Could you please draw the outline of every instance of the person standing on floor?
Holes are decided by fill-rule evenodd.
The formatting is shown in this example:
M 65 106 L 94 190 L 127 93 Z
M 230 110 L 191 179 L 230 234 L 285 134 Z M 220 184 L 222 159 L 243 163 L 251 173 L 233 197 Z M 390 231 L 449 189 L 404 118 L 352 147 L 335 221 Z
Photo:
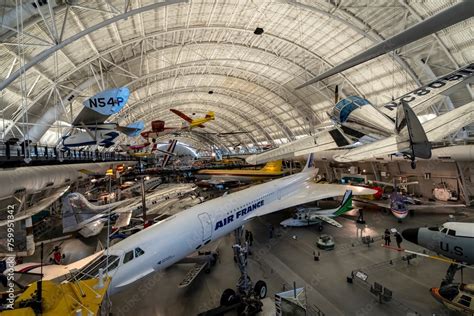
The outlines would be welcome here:
M 399 248 L 401 248 L 401 244 L 403 240 L 403 239 L 400 233 L 397 231 L 398 232 L 394 232 L 396 233 L 394 234 L 398 249 Z
M 391 241 L 390 232 L 388 228 L 387 228 L 384 233 L 385 246 L 390 246 Z

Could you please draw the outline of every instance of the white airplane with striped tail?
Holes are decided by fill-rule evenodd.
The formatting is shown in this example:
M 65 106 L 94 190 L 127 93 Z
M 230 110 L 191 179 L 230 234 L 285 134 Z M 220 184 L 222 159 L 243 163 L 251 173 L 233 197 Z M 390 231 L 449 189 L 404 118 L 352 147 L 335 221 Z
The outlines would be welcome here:
M 289 218 L 281 222 L 280 225 L 287 227 L 297 227 L 314 225 L 318 225 L 317 227 L 319 231 L 323 231 L 323 227 L 322 223 L 324 222 L 336 227 L 340 228 L 344 227 L 337 221 L 333 219 L 349 211 L 353 210 L 352 203 L 352 190 L 346 191 L 340 204 L 337 208 L 329 209 L 322 209 L 313 207 L 309 208 L 305 207 L 297 207 L 297 211 L 292 218 Z

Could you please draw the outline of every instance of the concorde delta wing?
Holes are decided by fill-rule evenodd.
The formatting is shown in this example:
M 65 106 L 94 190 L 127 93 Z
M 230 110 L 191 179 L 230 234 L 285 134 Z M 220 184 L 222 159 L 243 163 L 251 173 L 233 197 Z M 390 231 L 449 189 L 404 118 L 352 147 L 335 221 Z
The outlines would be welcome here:
M 310 180 L 301 183 L 298 189 L 286 196 L 280 196 L 281 201 L 278 204 L 278 209 L 273 205 L 266 205 L 249 215 L 246 220 L 254 217 L 266 215 L 277 211 L 307 203 L 333 197 L 343 196 L 347 190 L 352 190 L 352 195 L 367 195 L 374 194 L 376 190 L 357 186 L 333 184 L 324 184 L 316 183 Z

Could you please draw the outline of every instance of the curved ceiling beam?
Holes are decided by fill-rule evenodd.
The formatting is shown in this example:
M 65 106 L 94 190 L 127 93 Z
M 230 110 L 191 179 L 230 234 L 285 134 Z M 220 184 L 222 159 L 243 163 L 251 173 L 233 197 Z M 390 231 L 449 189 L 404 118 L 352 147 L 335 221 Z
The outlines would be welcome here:
M 316 12 L 323 15 L 334 19 L 350 28 L 360 35 L 367 38 L 373 42 L 378 43 L 384 40 L 384 38 L 374 30 L 370 27 L 366 32 L 361 28 L 369 26 L 354 14 L 329 1 L 327 4 L 332 6 L 335 11 L 332 13 L 323 10 L 310 5 L 298 2 L 295 0 L 282 0 L 289 4 Z M 422 85 L 418 77 L 407 63 L 403 60 L 396 53 L 390 54 L 394 59 L 412 78 L 418 85 Z M 348 19 L 341 18 L 335 14 L 340 13 L 346 16 Z M 356 23 L 349 23 L 350 20 L 354 21 Z M 341 76 L 342 72 L 337 75 Z
M 275 122 L 285 133 L 287 138 L 294 139 L 294 134 L 278 116 L 273 113 L 271 108 L 267 107 L 266 104 L 270 103 L 269 101 L 264 99 L 259 96 L 255 95 L 251 95 L 250 97 L 255 100 L 260 102 L 252 108 L 261 113 L 264 113 L 268 116 L 271 116 Z M 237 81 L 242 81 L 248 84 L 245 80 L 240 78 L 234 77 L 225 76 L 220 74 L 208 74 L 217 77 L 222 77 L 226 79 L 232 78 Z M 191 73 L 189 74 L 181 75 L 182 78 L 192 76 L 198 75 L 200 74 Z M 133 109 L 133 104 L 129 102 L 129 106 L 126 110 L 126 112 L 123 112 L 122 115 L 127 114 L 128 108 Z M 168 77 L 158 81 L 170 80 L 174 80 L 174 77 Z M 171 91 L 176 93 L 180 92 L 176 89 L 172 88 L 168 91 Z M 264 90 L 266 88 L 254 83 L 253 84 L 258 87 Z M 217 89 L 222 89 L 227 90 L 227 87 L 218 86 Z M 140 78 L 137 82 L 141 81 L 146 78 Z M 272 102 L 273 106 L 277 107 L 279 106 Z M 197 88 L 197 86 L 193 86 L 191 87 Z M 210 86 L 202 86 L 208 88 Z M 249 96 L 248 92 L 246 96 Z M 149 84 L 153 82 L 148 82 Z M 275 94 L 275 96 L 279 96 Z M 150 75 L 153 76 L 153 74 Z
M 155 3 L 119 14 L 111 18 L 98 23 L 95 25 L 82 31 L 47 49 L 35 56 L 27 63 L 11 74 L 10 76 L 0 83 L 0 91 L 1 91 L 12 82 L 18 78 L 22 73 L 26 73 L 29 69 L 49 57 L 50 55 L 64 47 L 89 34 L 95 31 L 111 24 L 139 13 L 178 3 L 189 2 L 186 0 L 165 0 L 167 1 Z
M 160 80 L 148 81 L 141 88 L 150 84 L 150 82 L 160 82 L 169 79 L 183 78 L 190 75 L 198 75 L 223 76 L 226 78 L 232 78 L 238 80 L 243 80 L 261 88 L 278 97 L 282 102 L 287 104 L 290 109 L 295 109 L 303 119 L 310 120 L 303 111 L 302 113 L 297 104 L 292 104 L 290 100 L 284 95 L 287 93 L 291 95 L 292 93 L 287 89 L 279 85 L 279 83 L 270 78 L 268 78 L 255 72 L 242 68 L 219 65 L 218 66 L 212 65 L 187 65 L 189 66 L 177 67 L 173 67 L 169 69 L 156 71 L 156 72 L 141 76 L 137 79 L 131 81 L 125 86 L 132 87 L 136 83 L 141 82 L 146 79 L 164 74 L 169 73 L 169 77 L 164 77 Z M 238 74 L 230 74 L 232 71 L 242 72 L 243 74 L 255 76 L 251 79 L 238 76 Z M 283 93 L 276 91 L 275 87 L 281 87 Z M 227 74 L 220 74 L 220 70 L 228 70 Z M 282 111 L 286 110 L 275 104 L 273 104 Z M 264 82 L 259 82 L 254 78 L 261 78 Z M 188 70 L 189 68 L 192 72 L 185 72 L 181 73 L 182 70 Z M 203 71 L 196 71 L 202 67 Z M 216 72 L 209 71 L 211 68 Z M 297 118 L 293 118 L 297 123 Z M 265 86 L 269 83 L 269 87 Z
M 218 62 L 222 62 L 226 63 L 231 62 L 236 62 L 240 64 L 248 64 L 266 67 L 275 71 L 281 72 L 298 80 L 304 82 L 304 79 L 283 69 L 256 61 L 225 58 L 216 58 L 211 60 L 207 59 L 202 59 L 189 61 L 177 64 L 157 70 L 158 74 L 160 72 L 172 71 L 187 67 L 208 67 L 206 66 L 225 68 L 230 70 L 235 69 L 251 73 L 257 77 L 261 77 L 275 85 L 279 85 L 281 89 L 285 91 L 285 93 L 297 99 L 303 106 L 303 108 L 298 107 L 294 107 L 300 114 L 301 116 L 306 118 L 315 116 L 321 124 L 322 119 L 315 113 L 309 104 L 305 102 L 302 98 L 293 91 L 286 88 L 283 84 L 265 76 L 261 72 L 248 71 L 250 70 L 238 66 L 218 65 L 211 65 L 211 63 Z M 119 66 L 122 66 L 127 63 L 130 63 L 140 58 L 140 56 L 136 56 L 120 63 Z M 318 91 L 318 94 L 328 101 L 333 103 L 333 98 L 330 98 L 326 95 Z M 311 131 L 314 124 L 312 124 L 312 120 L 308 120 Z M 108 70 L 109 72 L 114 68 L 113 64 Z M 237 45 L 229 45 L 234 47 Z M 288 104 L 290 100 L 286 100 Z M 290 104 L 293 106 L 296 104 Z
M 281 129 L 285 137 L 289 139 L 293 139 L 294 135 L 292 131 L 275 115 L 269 109 L 265 107 L 266 112 L 262 112 L 261 108 L 262 101 L 259 96 L 249 96 L 247 92 L 239 89 L 219 86 L 192 86 L 190 87 L 164 90 L 152 97 L 147 97 L 130 105 L 128 108 L 124 109 L 122 115 L 127 115 L 129 111 L 133 111 L 133 107 L 143 102 L 146 102 L 153 98 L 169 95 L 174 95 L 183 92 L 201 91 L 203 88 L 206 93 L 210 89 L 214 90 L 214 95 L 221 93 L 228 97 L 236 99 L 245 104 L 251 105 L 250 108 L 258 112 L 258 115 L 262 115 L 269 118 L 279 129 Z
M 435 38 L 439 45 L 445 53 L 446 55 L 453 65 L 455 69 L 459 68 L 460 66 L 456 61 L 455 59 L 449 50 L 441 39 L 437 34 L 438 33 L 434 33 L 430 35 Z M 422 22 L 423 18 L 412 8 L 406 0 L 398 0 L 400 4 L 404 7 L 415 17 L 418 22 Z M 421 86 L 421 85 L 418 81 L 417 83 Z
M 242 100 L 219 93 L 215 92 L 213 96 L 219 95 L 225 97 L 225 101 L 221 98 L 217 101 L 203 99 L 210 96 L 208 93 L 203 91 L 187 89 L 181 89 L 179 92 L 179 96 L 185 98 L 180 102 L 176 102 L 176 104 L 180 104 L 190 102 L 200 103 L 218 106 L 224 104 L 227 106 L 220 108 L 235 115 L 241 117 L 242 121 L 247 121 L 251 127 L 256 127 L 267 139 L 268 143 L 273 143 L 272 137 L 268 134 L 266 130 L 253 116 L 248 114 L 245 110 L 241 108 L 241 103 L 252 109 L 254 107 Z M 124 124 L 128 124 L 135 120 L 139 119 L 139 116 L 135 115 L 135 113 L 146 111 L 143 108 L 151 103 L 155 99 L 159 99 L 159 102 L 169 96 L 173 96 L 177 93 L 173 91 L 167 91 L 167 92 L 159 94 L 160 98 L 157 98 L 156 94 L 151 95 L 143 99 L 138 102 L 134 103 L 133 114 L 133 120 L 127 120 Z M 239 104 L 230 104 L 227 99 L 234 100 L 238 100 Z M 165 103 L 165 107 L 171 107 L 170 104 Z M 233 108 L 240 108 L 242 111 L 238 111 Z M 211 89 L 218 88 L 216 87 L 211 87 Z M 160 103 L 160 107 L 164 104 Z M 123 120 L 125 116 L 121 116 Z M 148 109 L 151 110 L 151 105 Z M 132 110 L 126 109 L 130 112 Z M 189 95 L 192 98 L 188 98 Z
M 237 116 L 240 116 L 245 121 L 249 123 L 248 126 L 255 127 L 264 135 L 269 143 L 274 144 L 273 138 L 268 133 L 264 127 L 257 121 L 253 115 L 249 115 L 242 107 L 242 105 L 251 109 L 254 107 L 244 100 L 239 99 L 235 96 L 231 97 L 220 92 L 215 92 L 212 96 L 219 96 L 219 101 L 204 99 L 210 95 L 205 91 L 188 88 L 189 89 L 180 89 L 179 96 L 184 98 L 182 102 L 189 102 L 194 101 L 217 106 L 223 104 L 227 105 L 223 109 Z M 138 119 L 135 113 L 146 111 L 143 108 L 150 104 L 153 100 L 157 99 L 156 93 L 147 97 L 134 104 L 134 109 L 137 108 L 133 112 L 133 120 L 127 120 L 124 124 L 128 124 L 132 121 Z M 170 96 L 174 96 L 176 92 L 168 90 L 169 91 L 160 94 L 159 102 L 164 99 Z M 212 89 L 216 89 L 219 87 L 209 87 Z M 234 101 L 234 103 L 229 103 L 229 100 Z M 237 107 L 242 111 L 236 111 Z M 271 120 L 273 118 L 269 117 L 267 118 Z M 235 101 L 239 101 L 236 105 Z M 189 95 L 192 98 L 188 98 Z M 248 128 L 247 126 L 243 128 Z M 221 98 L 224 97 L 224 100 Z M 150 105 L 149 109 L 151 109 Z
M 198 132 L 202 129 L 192 129 L 197 132 L 191 132 L 191 134 L 195 134 L 213 139 L 218 143 L 220 143 L 226 147 L 228 147 L 236 142 L 240 143 L 243 141 L 236 135 L 230 135 L 231 138 L 235 140 L 235 142 L 229 140 L 229 138 L 220 138 L 213 135 L 202 134 L 207 132 L 216 133 L 230 131 L 238 129 L 238 124 L 233 123 L 232 119 L 224 115 L 219 115 L 219 117 L 214 121 L 206 123 L 206 129 L 203 129 L 201 134 Z M 163 115 L 158 116 L 167 123 L 173 119 L 174 119 L 174 114 L 168 113 L 164 110 L 156 114 L 165 113 L 167 114 Z M 201 111 L 203 108 L 188 108 L 185 110 L 194 111 Z M 173 135 L 168 135 L 168 138 L 173 138 Z M 248 151 L 248 148 L 245 144 L 245 147 Z
M 197 27 L 180 27 L 163 31 L 159 31 L 149 34 L 144 37 L 138 37 L 123 43 L 120 45 L 115 45 L 100 52 L 99 55 L 94 54 L 92 57 L 84 61 L 71 70 L 66 72 L 54 80 L 58 82 L 66 81 L 65 80 L 80 69 L 86 66 L 108 54 L 121 50 L 128 46 L 137 44 L 145 39 L 157 38 L 158 37 L 181 32 L 194 32 L 198 30 L 222 30 L 249 33 L 249 35 L 253 31 L 235 27 L 223 26 L 214 26 L 204 27 L 201 26 Z M 302 46 L 286 39 L 266 32 L 265 35 L 273 39 L 293 46 L 297 49 L 302 50 L 304 54 L 311 56 L 328 67 L 332 67 L 333 65 L 323 59 L 323 58 Z M 43 91 L 38 94 L 28 106 L 28 110 L 42 98 L 46 95 L 47 91 Z M 362 96 L 364 96 L 351 81 L 342 74 L 341 75 L 349 84 L 356 93 Z M 310 77 L 314 77 L 316 75 L 305 68 L 305 66 L 297 64 L 300 68 L 306 69 L 305 71 Z M 273 52 L 273 55 L 279 58 L 285 58 L 280 54 Z M 296 61 L 286 58 L 284 59 L 292 64 L 296 64 Z M 316 86 L 315 86 L 311 88 L 320 93 Z M 247 45 L 248 48 L 255 49 L 255 46 L 251 46 Z M 269 51 L 268 48 L 262 48 L 263 51 Z M 235 43 L 229 40 L 229 44 L 233 44 Z M 183 45 L 180 41 L 177 45 Z M 219 42 L 220 45 L 225 42 Z

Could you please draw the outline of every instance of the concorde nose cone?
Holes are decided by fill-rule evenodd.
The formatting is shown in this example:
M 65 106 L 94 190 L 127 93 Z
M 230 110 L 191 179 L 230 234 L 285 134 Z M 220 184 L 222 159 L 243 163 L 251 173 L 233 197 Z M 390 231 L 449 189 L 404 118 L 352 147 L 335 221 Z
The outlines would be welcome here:
M 408 229 L 405 229 L 402 233 L 403 238 L 413 243 L 418 244 L 418 234 L 419 228 L 412 228 Z

